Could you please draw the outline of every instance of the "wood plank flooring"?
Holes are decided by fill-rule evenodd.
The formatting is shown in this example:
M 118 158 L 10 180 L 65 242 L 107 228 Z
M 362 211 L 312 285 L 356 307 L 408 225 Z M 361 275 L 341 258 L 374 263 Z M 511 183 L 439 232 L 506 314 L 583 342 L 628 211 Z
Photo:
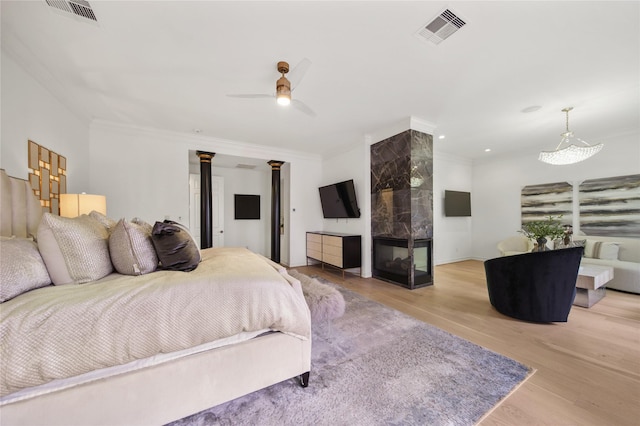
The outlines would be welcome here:
M 435 266 L 435 285 L 411 291 L 373 278 L 362 278 L 349 274 L 343 279 L 340 271 L 312 266 L 294 268 L 308 275 L 319 275 L 337 284 L 494 351 L 514 359 L 537 370 L 530 378 L 483 419 L 480 425 L 640 425 L 640 296 L 609 290 L 604 298 L 590 309 L 573 306 L 567 323 L 535 324 L 515 320 L 498 313 L 489 303 L 482 261 L 469 261 Z

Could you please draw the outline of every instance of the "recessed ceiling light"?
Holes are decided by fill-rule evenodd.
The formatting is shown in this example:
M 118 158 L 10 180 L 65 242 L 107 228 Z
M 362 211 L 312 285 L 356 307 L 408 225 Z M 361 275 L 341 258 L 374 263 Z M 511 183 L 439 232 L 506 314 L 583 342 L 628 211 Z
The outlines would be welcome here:
M 445 139 L 445 135 L 439 135 L 438 139 Z
M 192 131 L 194 132 L 192 133 L 198 134 L 202 133 L 202 130 L 198 128 L 194 128 Z
M 529 113 L 537 111 L 542 107 L 538 105 L 534 105 L 525 108 L 520 112 L 525 113 Z
M 488 152 L 492 151 L 491 150 L 490 148 L 487 148 L 483 151 Z

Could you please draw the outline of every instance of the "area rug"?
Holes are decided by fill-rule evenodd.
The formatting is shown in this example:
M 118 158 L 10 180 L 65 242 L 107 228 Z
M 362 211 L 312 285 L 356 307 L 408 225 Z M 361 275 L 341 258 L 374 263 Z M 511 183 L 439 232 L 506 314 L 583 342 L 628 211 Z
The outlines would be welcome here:
M 453 335 L 324 280 L 318 280 L 337 289 L 344 295 L 346 306 L 344 315 L 332 321 L 329 327 L 315 327 L 313 333 L 311 377 L 309 387 L 303 389 L 294 378 L 172 423 L 173 426 L 220 425 L 473 425 L 530 375 L 530 369 L 524 365 Z

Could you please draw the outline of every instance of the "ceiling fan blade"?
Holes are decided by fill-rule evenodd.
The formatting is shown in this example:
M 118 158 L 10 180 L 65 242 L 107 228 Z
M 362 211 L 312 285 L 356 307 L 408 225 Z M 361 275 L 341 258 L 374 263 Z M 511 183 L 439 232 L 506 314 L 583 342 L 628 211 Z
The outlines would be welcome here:
M 295 108 L 308 115 L 312 117 L 316 117 L 316 113 L 302 101 L 296 99 L 292 99 L 291 103 Z
M 295 89 L 301 81 L 305 75 L 312 63 L 308 58 L 304 58 L 302 61 L 297 64 L 293 70 L 289 73 L 287 77 L 291 84 L 291 92 Z
M 274 98 L 275 96 L 276 95 L 262 94 L 227 94 L 226 96 L 230 97 L 241 98 Z

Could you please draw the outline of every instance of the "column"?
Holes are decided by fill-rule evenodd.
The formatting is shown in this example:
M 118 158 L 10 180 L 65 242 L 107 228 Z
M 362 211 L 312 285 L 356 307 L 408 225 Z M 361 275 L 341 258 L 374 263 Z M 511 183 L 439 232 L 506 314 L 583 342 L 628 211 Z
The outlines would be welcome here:
M 196 153 L 200 159 L 201 173 L 200 219 L 201 221 L 201 233 L 200 237 L 201 249 L 209 248 L 212 247 L 212 213 L 211 168 L 211 161 L 215 154 L 213 153 L 201 151 L 197 151 Z
M 280 260 L 280 218 L 281 214 L 280 209 L 280 194 L 281 190 L 280 185 L 280 172 L 281 166 L 285 163 L 282 161 L 272 160 L 267 162 L 272 168 L 272 189 L 271 193 L 272 197 L 271 202 L 271 260 L 279 264 Z

